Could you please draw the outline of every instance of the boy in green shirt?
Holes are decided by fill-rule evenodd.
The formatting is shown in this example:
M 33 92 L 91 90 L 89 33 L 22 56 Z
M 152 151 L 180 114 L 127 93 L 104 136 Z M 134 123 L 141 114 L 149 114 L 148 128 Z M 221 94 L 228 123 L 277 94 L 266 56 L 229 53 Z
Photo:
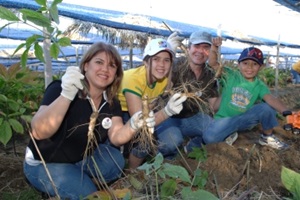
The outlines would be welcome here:
M 219 101 L 219 108 L 214 117 L 213 121 L 203 135 L 204 144 L 215 143 L 223 141 L 234 132 L 239 131 L 247 130 L 260 123 L 262 124 L 263 132 L 260 137 L 259 142 L 262 145 L 266 145 L 276 149 L 284 149 L 288 148 L 288 145 L 278 139 L 273 133 L 273 128 L 279 125 L 276 116 L 276 110 L 280 113 L 288 110 L 284 104 L 272 95 L 267 85 L 256 77 L 263 64 L 263 54 L 261 50 L 255 47 L 251 47 L 243 50 L 238 60 L 238 70 L 234 70 L 230 68 L 224 67 L 224 74 L 221 80 L 222 88 L 222 93 Z

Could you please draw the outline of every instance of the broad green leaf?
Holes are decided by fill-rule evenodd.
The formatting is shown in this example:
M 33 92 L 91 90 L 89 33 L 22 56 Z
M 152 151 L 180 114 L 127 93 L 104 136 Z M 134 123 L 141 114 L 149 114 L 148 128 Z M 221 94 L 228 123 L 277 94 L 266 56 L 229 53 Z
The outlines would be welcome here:
M 50 56 L 54 58 L 55 59 L 57 59 L 59 54 L 59 47 L 56 43 L 52 43 L 50 47 Z
M 71 46 L 71 42 L 70 38 L 66 37 L 63 37 L 59 39 L 57 43 L 61 46 L 63 47 L 67 46 Z
M 8 105 L 9 109 L 13 110 L 14 111 L 18 111 L 20 107 L 20 106 L 17 102 L 12 99 L 8 99 Z
M 41 46 L 40 46 L 38 42 L 36 43 L 35 43 L 34 47 L 34 51 L 36 58 L 38 58 L 41 62 L 45 63 L 45 60 L 43 54 L 43 50 Z
M 158 153 L 155 158 L 154 163 L 153 161 L 153 166 L 155 170 L 159 169 L 162 165 L 164 159 L 162 154 L 160 153 Z
M 288 190 L 295 195 L 299 195 L 297 196 L 300 197 L 300 174 L 292 170 L 285 167 L 282 167 L 281 175 L 281 179 L 283 184 L 287 190 Z
M 44 38 L 40 35 L 35 34 L 31 36 L 26 39 L 26 48 L 28 48 L 40 38 Z
M 165 174 L 173 178 L 178 178 L 183 181 L 190 183 L 191 183 L 191 181 L 189 175 L 187 171 L 184 167 L 175 165 L 172 165 L 168 163 L 164 163 L 162 170 Z
M 21 118 L 22 119 L 28 123 L 30 123 L 32 119 L 32 116 L 30 115 L 22 115 Z
M 12 136 L 12 130 L 8 122 L 7 121 L 3 121 L 3 122 L 0 126 L 0 140 L 4 145 L 5 146 L 11 138 Z
M 35 0 L 37 4 L 38 4 L 45 7 L 47 6 L 46 1 L 47 0 Z
M 22 67 L 26 67 L 28 57 L 28 53 L 29 49 L 26 49 L 21 56 L 21 65 Z
M 19 112 L 12 112 L 14 113 L 10 113 L 6 116 L 8 116 L 8 118 L 15 118 L 20 116 L 22 114 Z
M 7 102 L 7 100 L 8 100 L 6 96 L 2 94 L 0 94 L 0 102 Z
M 0 18 L 5 20 L 12 21 L 20 21 L 20 19 L 12 12 L 8 9 L 4 7 L 0 6 Z
M 196 169 L 194 172 L 193 186 L 197 186 L 202 189 L 203 189 L 207 182 L 208 176 L 208 175 L 207 171 L 203 171 L 200 169 Z
M 24 129 L 21 123 L 15 119 L 9 119 L 9 123 L 13 130 L 17 133 L 23 134 L 24 133 Z
M 51 5 L 51 6 L 55 6 L 59 4 L 60 2 L 61 4 L 63 0 L 54 0 Z
M 19 11 L 23 14 L 25 18 L 31 21 L 33 19 L 35 19 L 41 22 L 46 23 L 42 26 L 46 26 L 50 24 L 51 24 L 50 20 L 41 13 L 28 9 L 20 9 Z
M 46 21 L 39 19 L 28 16 L 27 15 L 26 19 L 31 22 L 38 26 L 43 27 L 47 27 L 45 28 L 51 27 L 51 23 L 50 20 Z
M 13 56 L 21 49 L 26 46 L 26 43 L 22 43 L 14 50 L 16 51 L 14 51 L 12 56 Z
M 187 187 L 186 187 L 181 190 L 182 199 L 185 200 L 219 200 L 216 196 L 209 192 L 201 189 L 196 191 L 192 191 L 191 188 Z
M 174 196 L 175 192 L 176 192 L 177 184 L 175 180 L 171 179 L 170 179 L 166 181 L 162 184 L 161 189 L 161 194 L 160 194 L 162 199 L 165 199 L 167 197 Z
M 142 170 L 144 170 L 147 176 L 148 175 L 150 174 L 151 167 L 152 169 L 152 164 L 150 164 L 146 162 L 145 163 L 137 168 L 137 169 Z
M 53 21 L 57 24 L 59 24 L 59 20 L 58 9 L 56 4 L 52 4 L 49 10 L 50 14 L 51 17 Z

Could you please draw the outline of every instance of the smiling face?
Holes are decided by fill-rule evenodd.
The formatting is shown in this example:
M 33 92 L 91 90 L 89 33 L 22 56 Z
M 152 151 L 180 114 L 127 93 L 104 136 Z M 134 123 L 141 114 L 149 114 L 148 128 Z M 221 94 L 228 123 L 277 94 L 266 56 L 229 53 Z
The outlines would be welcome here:
M 191 44 L 191 45 L 188 50 L 189 57 L 192 64 L 197 65 L 202 65 L 208 60 L 210 49 L 211 48 L 210 44 L 205 43 L 201 43 L 199 44 Z
M 255 77 L 258 73 L 261 68 L 261 66 L 256 62 L 250 59 L 248 59 L 241 61 L 238 65 L 239 69 L 241 73 L 244 77 L 246 79 L 249 81 L 253 81 Z
M 172 63 L 172 59 L 170 53 L 166 52 L 167 51 L 162 51 L 149 58 L 145 63 L 147 67 L 147 70 L 149 74 L 149 78 L 151 76 L 150 81 L 151 79 L 153 80 L 148 82 L 151 84 L 166 77 L 167 77 L 171 69 Z
M 109 56 L 106 52 L 100 52 L 95 55 L 89 62 L 85 63 L 84 67 L 85 75 L 89 83 L 91 88 L 95 88 L 99 89 L 103 91 L 104 90 L 114 81 L 116 74 L 117 70 L 117 66 L 116 65 Z

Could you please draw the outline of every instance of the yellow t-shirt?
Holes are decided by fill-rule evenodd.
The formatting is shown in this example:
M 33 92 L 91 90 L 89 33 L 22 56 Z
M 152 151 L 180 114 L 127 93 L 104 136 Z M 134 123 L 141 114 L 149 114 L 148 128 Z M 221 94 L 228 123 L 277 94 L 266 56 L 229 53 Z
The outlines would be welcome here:
M 300 61 L 296 62 L 295 64 L 293 64 L 292 68 L 294 69 L 292 70 L 298 71 L 296 72 L 300 73 Z
M 152 100 L 157 97 L 163 93 L 166 87 L 168 82 L 168 78 L 164 78 L 163 80 L 155 82 L 152 86 L 147 85 L 146 72 L 146 67 L 144 66 L 140 66 L 140 67 L 127 70 L 124 71 L 124 74 L 120 89 L 118 93 L 118 98 L 121 104 L 122 110 L 123 111 L 128 111 L 127 103 L 124 95 L 127 91 L 128 92 L 132 93 L 142 98 L 146 95 L 151 100 Z

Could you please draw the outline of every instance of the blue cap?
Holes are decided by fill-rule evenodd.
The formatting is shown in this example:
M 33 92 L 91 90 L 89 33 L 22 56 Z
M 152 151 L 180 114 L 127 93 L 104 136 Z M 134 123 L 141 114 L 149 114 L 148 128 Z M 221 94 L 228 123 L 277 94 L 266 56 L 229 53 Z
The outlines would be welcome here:
M 257 48 L 253 47 L 249 47 L 251 48 L 247 48 L 243 50 L 238 60 L 238 62 L 240 62 L 244 60 L 250 59 L 256 62 L 260 65 L 263 65 L 264 61 L 263 54 L 261 50 Z

